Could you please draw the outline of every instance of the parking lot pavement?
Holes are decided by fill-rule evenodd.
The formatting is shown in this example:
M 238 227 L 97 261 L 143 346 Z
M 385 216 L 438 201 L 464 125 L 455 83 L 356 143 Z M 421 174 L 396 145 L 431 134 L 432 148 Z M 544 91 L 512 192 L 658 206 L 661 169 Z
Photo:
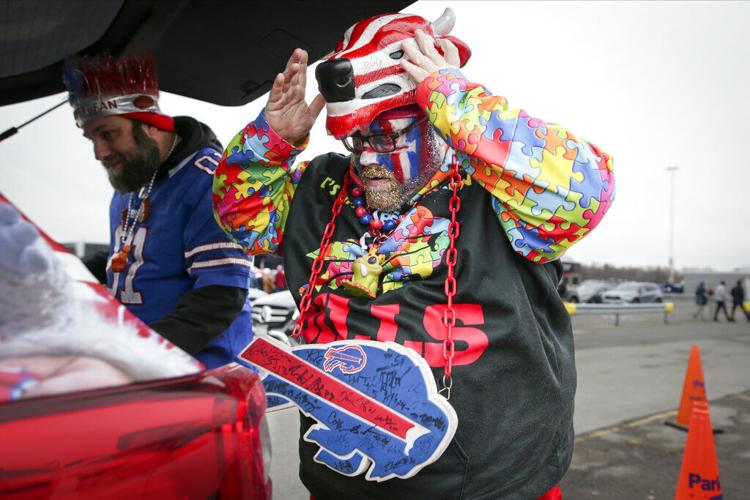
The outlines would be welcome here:
M 290 404 L 285 404 L 269 410 L 266 415 L 270 433 L 272 453 L 271 470 L 273 493 L 273 498 L 280 500 L 308 500 L 310 496 L 298 477 L 299 462 L 298 447 L 298 441 L 300 422 L 298 409 Z
M 665 325 L 660 314 L 626 316 L 617 327 L 612 316 L 577 316 L 573 318 L 578 374 L 575 421 L 578 442 L 572 466 L 562 484 L 566 500 L 591 499 L 652 499 L 673 498 L 687 433 L 663 425 L 663 420 L 674 413 L 679 403 L 691 344 L 699 344 L 713 424 L 728 430 L 715 438 L 725 498 L 750 498 L 750 394 L 746 367 L 750 365 L 750 328 L 746 322 L 731 323 L 693 320 L 691 297 L 686 297 L 675 302 L 674 312 Z M 275 498 L 286 500 L 307 500 L 309 495 L 298 479 L 297 441 L 299 421 L 295 408 L 287 407 L 269 413 L 273 456 L 271 471 Z
M 611 427 L 590 432 L 577 436 L 575 450 L 571 466 L 560 486 L 566 499 L 572 500 L 598 498 L 610 500 L 659 499 L 673 498 L 681 465 L 687 433 L 665 425 L 665 419 L 674 418 L 676 410 L 627 421 Z M 723 429 L 723 433 L 714 435 L 720 473 L 721 486 L 724 498 L 731 499 L 749 498 L 750 492 L 750 390 L 709 401 L 711 417 L 714 428 Z

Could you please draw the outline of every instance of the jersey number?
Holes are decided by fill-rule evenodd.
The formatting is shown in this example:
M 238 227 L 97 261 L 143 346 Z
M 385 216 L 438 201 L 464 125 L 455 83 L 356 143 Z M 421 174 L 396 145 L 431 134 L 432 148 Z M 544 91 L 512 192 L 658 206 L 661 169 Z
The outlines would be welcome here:
M 124 304 L 139 305 L 143 304 L 141 293 L 133 287 L 136 274 L 144 263 L 143 254 L 147 232 L 147 227 L 139 227 L 132 238 L 131 247 L 131 255 L 133 256 L 134 262 L 128 266 L 124 280 L 124 285 L 122 290 L 118 292 L 119 282 L 122 273 L 113 273 L 113 283 L 110 292 Z M 115 235 L 116 241 L 120 241 L 121 227 L 118 227 Z M 115 250 L 115 252 L 119 251 L 119 243 Z

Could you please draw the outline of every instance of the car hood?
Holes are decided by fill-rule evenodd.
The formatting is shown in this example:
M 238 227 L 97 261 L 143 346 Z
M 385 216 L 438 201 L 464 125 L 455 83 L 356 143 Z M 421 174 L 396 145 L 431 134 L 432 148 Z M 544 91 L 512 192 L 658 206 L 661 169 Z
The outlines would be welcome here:
M 281 307 L 292 309 L 296 307 L 294 300 L 290 291 L 286 290 L 278 292 L 272 293 L 258 298 L 253 301 L 253 307 L 268 305 L 270 306 Z

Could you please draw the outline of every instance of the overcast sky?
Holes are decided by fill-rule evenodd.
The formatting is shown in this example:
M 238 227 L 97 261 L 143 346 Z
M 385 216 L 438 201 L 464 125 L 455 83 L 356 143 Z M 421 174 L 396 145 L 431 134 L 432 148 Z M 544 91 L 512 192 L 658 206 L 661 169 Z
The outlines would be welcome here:
M 750 45 L 747 34 L 750 4 L 742 2 L 437 2 L 419 2 L 405 10 L 434 19 L 450 4 L 458 18 L 452 34 L 467 42 L 474 54 L 464 70 L 465 75 L 536 117 L 560 124 L 614 155 L 618 199 L 597 229 L 568 252 L 567 259 L 587 263 L 609 263 L 617 265 L 668 265 L 670 230 L 669 164 L 678 166 L 675 176 L 674 256 L 676 269 L 710 266 L 719 271 L 750 267 L 749 207 L 750 165 L 746 149 L 750 144 Z M 81 137 L 67 104 L 0 144 L 0 190 L 57 240 L 107 242 L 107 209 L 112 190 L 87 141 Z M 256 116 L 266 98 L 240 108 L 221 107 L 162 93 L 162 111 L 173 115 L 190 114 L 212 126 L 224 144 L 248 121 Z M 0 131 L 20 123 L 65 98 L 63 94 L 0 109 Z M 326 136 L 320 118 L 303 159 L 343 147 Z M 310 75 L 310 92 L 314 92 L 314 78 Z

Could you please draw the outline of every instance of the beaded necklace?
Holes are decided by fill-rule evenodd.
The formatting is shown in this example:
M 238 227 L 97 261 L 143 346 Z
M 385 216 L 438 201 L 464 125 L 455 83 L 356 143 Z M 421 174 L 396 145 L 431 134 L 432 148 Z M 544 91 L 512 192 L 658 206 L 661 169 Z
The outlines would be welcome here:
M 148 217 L 150 210 L 150 203 L 148 198 L 153 188 L 159 169 L 156 168 L 148 183 L 140 188 L 138 195 L 139 205 L 137 210 L 132 207 L 133 192 L 129 193 L 127 207 L 122 210 L 121 220 L 122 230 L 120 236 L 120 250 L 112 256 L 111 267 L 113 272 L 118 273 L 123 272 L 127 266 L 127 258 L 132 249 L 132 238 L 136 223 L 143 223 Z M 173 152 L 177 144 L 178 137 L 175 133 L 172 144 L 165 158 L 165 162 Z
M 368 228 L 359 241 L 362 253 L 353 263 L 352 268 L 353 274 L 351 278 L 342 280 L 342 286 L 355 296 L 361 296 L 375 298 L 379 285 L 379 277 L 383 270 L 382 266 L 385 260 L 385 256 L 378 253 L 379 246 L 387 239 L 387 235 L 397 227 L 404 215 L 395 210 L 386 212 L 377 210 L 371 211 L 367 206 L 363 197 L 363 191 L 361 187 L 354 185 L 349 191 L 349 197 L 360 223 Z
M 402 215 L 397 211 L 384 212 L 376 210 L 370 212 L 365 203 L 362 187 L 355 186 L 350 189 L 350 196 L 352 204 L 355 208 L 355 212 L 361 224 L 366 226 L 372 231 L 378 231 L 382 230 L 389 232 L 397 226 Z

